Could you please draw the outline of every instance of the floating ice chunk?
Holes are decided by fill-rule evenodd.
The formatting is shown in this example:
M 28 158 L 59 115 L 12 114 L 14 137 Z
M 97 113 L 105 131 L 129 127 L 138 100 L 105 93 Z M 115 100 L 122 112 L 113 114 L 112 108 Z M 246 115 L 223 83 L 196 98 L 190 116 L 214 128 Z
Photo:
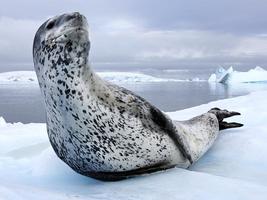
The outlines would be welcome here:
M 8 72 L 0 73 L 0 83 L 32 83 L 37 83 L 37 79 L 36 75 L 34 71 L 11 71 L 13 72 Z
M 230 69 L 225 70 L 225 69 L 221 67 L 218 70 L 217 68 L 216 74 L 211 74 L 210 78 L 208 80 L 209 82 L 228 83 L 250 83 L 263 82 L 267 82 L 267 71 L 262 68 L 258 66 L 253 69 L 250 69 L 250 70 L 246 72 L 236 71 L 233 70 L 233 67 L 228 68 Z
M 160 82 L 173 81 L 170 79 L 165 79 L 159 78 L 144 74 L 135 72 L 98 72 L 97 74 L 104 79 L 113 82 L 124 82 L 122 83 L 129 82 Z
M 197 77 L 196 77 L 192 79 L 193 82 L 197 82 L 202 81 Z
M 0 117 L 0 127 L 2 127 L 6 126 L 6 122 L 4 118 L 2 117 Z
M 232 73 L 233 73 L 233 69 L 231 66 L 228 70 L 224 70 L 221 66 L 221 69 L 220 67 L 218 71 L 217 69 L 216 75 L 217 79 L 217 82 L 222 83 L 227 83 L 229 79 L 230 78 Z
M 162 78 L 149 75 L 138 72 L 124 72 L 115 71 L 111 72 L 97 72 L 98 75 L 102 78 L 108 81 L 116 83 L 146 83 L 151 82 L 149 83 L 158 82 L 202 82 L 207 80 L 205 80 L 199 79 L 198 77 L 190 79 L 182 79 L 166 78 Z M 35 84 L 38 86 L 37 82 L 37 78 L 35 72 L 33 71 L 12 71 L 14 72 L 10 72 L 0 73 L 0 83 L 8 84 L 12 83 Z
M 208 82 L 216 82 L 216 74 L 214 73 L 212 74 L 211 74 L 208 80 Z
M 208 80 L 209 82 L 213 82 L 226 83 L 228 82 L 231 75 L 233 71 L 233 68 L 231 67 L 227 70 L 226 70 L 222 67 L 221 67 L 217 69 L 215 75 L 214 73 L 212 74 L 211 75 Z

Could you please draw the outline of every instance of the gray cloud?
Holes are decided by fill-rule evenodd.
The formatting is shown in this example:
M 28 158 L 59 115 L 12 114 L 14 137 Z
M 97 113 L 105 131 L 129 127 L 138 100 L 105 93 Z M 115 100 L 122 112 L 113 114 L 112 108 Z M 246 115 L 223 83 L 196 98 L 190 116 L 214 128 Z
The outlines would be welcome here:
M 29 62 L 31 58 L 31 51 L 33 40 L 34 34 L 36 31 L 40 23 L 39 21 L 27 20 L 16 19 L 5 17 L 0 17 L 0 28 L 1 26 L 0 35 L 0 58 L 1 62 Z
M 114 0 L 110 1 L 104 0 L 92 0 L 88 1 L 78 0 L 52 0 L 40 1 L 30 0 L 18 1 L 11 0 L 3 2 L 0 11 L 1 15 L 18 18 L 42 19 L 47 16 L 55 15 L 60 13 L 74 11 L 79 11 L 83 13 L 93 22 L 97 22 L 106 21 L 116 17 L 125 18 L 132 18 L 144 22 L 146 27 L 156 29 L 178 29 L 176 28 L 187 29 L 216 30 L 226 32 L 249 33 L 259 33 L 267 31 L 266 22 L 267 22 L 266 13 L 267 1 L 243 0 L 226 0 L 222 1 L 212 0 L 200 0 L 196 1 L 190 0 L 170 0 L 166 1 L 156 0 Z
M 146 64 L 171 63 L 175 64 L 184 63 L 229 63 L 233 62 L 240 63 L 263 63 L 267 61 L 267 38 L 266 13 L 267 1 L 240 0 L 232 1 L 228 0 L 220 1 L 209 0 L 189 1 L 179 1 L 171 0 L 167 1 L 153 0 L 142 1 L 132 0 L 115 0 L 111 1 L 93 0 L 87 2 L 80 0 L 56 1 L 52 0 L 42 1 L 29 0 L 21 1 L 10 1 L 2 2 L 0 10 L 0 64 L 7 63 L 32 63 L 31 52 L 33 36 L 39 25 L 50 16 L 66 12 L 77 11 L 81 12 L 88 18 L 92 43 L 90 58 L 93 63 L 137 63 Z
M 198 61 L 204 61 L 213 62 L 211 61 L 221 62 L 229 60 L 238 62 L 247 61 L 253 58 L 262 60 L 267 54 L 267 37 L 255 35 L 249 36 L 243 36 L 227 33 L 220 33 L 211 31 L 195 30 L 149 30 L 125 21 L 112 22 L 114 28 L 110 25 L 103 29 L 92 33 L 92 45 L 91 56 L 93 61 L 99 62 L 103 61 L 110 62 L 115 61 L 119 62 L 125 60 L 133 62 L 158 62 L 162 63 L 167 62 Z

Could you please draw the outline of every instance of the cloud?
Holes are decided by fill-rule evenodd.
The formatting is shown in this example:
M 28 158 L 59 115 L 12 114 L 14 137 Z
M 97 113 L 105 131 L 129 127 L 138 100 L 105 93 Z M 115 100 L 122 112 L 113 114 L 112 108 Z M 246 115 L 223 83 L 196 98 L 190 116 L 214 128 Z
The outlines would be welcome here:
M 240 35 L 214 31 L 194 30 L 185 30 L 181 29 L 173 30 L 154 30 L 148 29 L 139 24 L 130 22 L 126 22 L 124 18 L 123 23 L 117 20 L 106 25 L 96 31 L 92 30 L 92 42 L 91 57 L 93 62 L 141 62 L 148 63 L 159 62 L 157 63 L 172 62 L 176 63 L 183 62 L 196 62 L 200 61 L 213 62 L 245 62 L 253 60 L 267 60 L 267 38 L 259 35 L 242 36 Z
M 261 36 L 248 37 L 244 37 L 240 38 L 239 45 L 238 45 L 233 49 L 232 50 L 232 55 L 239 56 L 245 56 L 249 57 L 258 56 L 267 56 L 267 37 L 263 37 L 260 35 Z
M 107 22 L 111 19 L 120 18 L 133 19 L 142 21 L 146 28 L 160 30 L 187 29 L 214 31 L 227 32 L 244 35 L 253 33 L 254 34 L 267 33 L 266 18 L 266 13 L 267 1 L 261 0 L 257 1 L 253 0 L 225 0 L 221 1 L 207 0 L 170 0 L 166 1 L 158 0 L 114 0 L 110 1 L 104 0 L 92 0 L 88 1 L 80 0 L 48 0 L 44 1 L 28 0 L 9 0 L 1 2 L 0 15 L 7 16 L 18 19 L 22 18 L 34 19 L 38 20 L 50 15 L 56 15 L 65 12 L 79 11 L 87 16 L 91 23 Z
M 92 23 L 90 27 L 90 36 L 91 42 L 90 61 L 93 63 L 120 63 L 126 66 L 130 63 L 138 63 L 142 65 L 148 65 L 171 63 L 178 65 L 180 63 L 204 62 L 221 64 L 231 62 L 253 62 L 256 64 L 259 62 L 267 62 L 267 38 L 265 34 L 243 35 L 208 30 L 188 29 L 183 29 L 161 30 L 148 28 L 146 25 L 137 20 L 117 17 L 97 24 Z M 41 20 L 17 19 L 6 17 L 0 17 L 0 27 L 5 27 L 0 30 L 0 63 L 28 63 L 32 64 L 32 46 L 34 34 L 45 19 Z
M 32 58 L 31 51 L 33 40 L 34 34 L 37 30 L 41 22 L 32 20 L 14 19 L 7 17 L 0 17 L 0 25 L 1 29 L 0 34 L 0 61 L 1 63 L 10 62 L 14 63 L 19 62 L 30 62 Z

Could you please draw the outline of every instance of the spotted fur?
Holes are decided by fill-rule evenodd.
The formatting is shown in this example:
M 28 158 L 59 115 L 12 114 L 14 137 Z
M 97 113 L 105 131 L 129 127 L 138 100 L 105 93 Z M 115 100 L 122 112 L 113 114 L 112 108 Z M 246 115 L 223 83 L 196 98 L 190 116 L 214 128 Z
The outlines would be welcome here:
M 39 29 L 36 34 L 33 47 L 33 56 L 35 68 L 42 94 L 44 98 L 46 109 L 48 135 L 52 146 L 59 158 L 80 174 L 104 180 L 114 180 L 165 169 L 176 166 L 185 168 L 198 159 L 205 149 L 194 144 L 197 150 L 192 147 L 192 142 L 188 140 L 190 132 L 185 124 L 171 121 L 166 115 L 139 96 L 125 89 L 102 80 L 94 73 L 88 63 L 88 57 L 90 46 L 88 35 L 86 18 L 78 13 L 72 13 L 54 17 L 45 22 Z M 218 131 L 218 122 L 214 114 L 206 113 L 204 123 L 202 115 L 197 119 L 203 126 L 202 134 L 210 136 L 210 143 L 216 138 Z M 188 127 L 193 127 L 189 120 Z

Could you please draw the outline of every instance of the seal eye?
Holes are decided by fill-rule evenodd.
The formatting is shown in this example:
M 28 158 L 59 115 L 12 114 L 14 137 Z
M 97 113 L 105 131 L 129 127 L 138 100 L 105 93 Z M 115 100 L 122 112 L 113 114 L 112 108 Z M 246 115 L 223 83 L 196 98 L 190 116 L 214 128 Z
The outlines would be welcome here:
M 49 30 L 53 28 L 55 24 L 55 21 L 51 21 L 47 24 L 46 28 Z

